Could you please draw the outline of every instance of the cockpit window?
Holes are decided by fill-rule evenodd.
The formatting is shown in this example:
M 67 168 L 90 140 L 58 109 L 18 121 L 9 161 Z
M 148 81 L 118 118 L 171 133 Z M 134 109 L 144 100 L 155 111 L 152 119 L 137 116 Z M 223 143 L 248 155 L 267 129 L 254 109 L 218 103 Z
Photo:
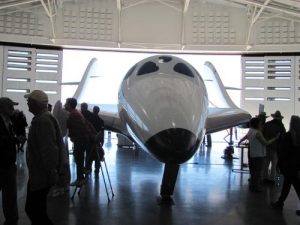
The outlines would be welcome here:
M 136 68 L 137 64 L 136 64 L 132 67 L 131 68 L 126 74 L 124 78 L 124 80 L 128 78 L 133 72 Z
M 181 63 L 177 63 L 174 67 L 175 68 L 173 68 L 175 72 L 180 73 L 186 75 L 190 77 L 194 77 L 193 71 L 190 70 L 190 68 L 188 68 L 185 64 Z
M 150 61 L 145 63 L 140 67 L 140 68 L 137 73 L 137 75 L 144 75 L 146 74 L 155 72 L 159 70 L 159 68 L 154 62 Z

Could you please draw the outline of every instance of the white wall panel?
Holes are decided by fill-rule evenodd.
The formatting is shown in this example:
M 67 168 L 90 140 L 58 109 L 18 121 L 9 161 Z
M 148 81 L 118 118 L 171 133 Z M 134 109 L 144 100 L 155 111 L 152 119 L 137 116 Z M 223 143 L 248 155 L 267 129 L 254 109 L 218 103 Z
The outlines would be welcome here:
M 279 109 L 284 117 L 284 124 L 288 127 L 290 116 L 296 113 L 295 106 L 295 95 L 297 91 L 295 87 L 297 78 L 300 76 L 295 76 L 296 66 L 295 62 L 297 57 L 293 56 L 263 56 L 259 57 L 242 57 L 242 99 L 241 103 L 242 107 L 250 112 L 254 116 L 258 114 L 259 103 L 265 105 L 265 112 L 269 115 Z M 247 79 L 250 75 L 253 79 Z M 263 88 L 263 90 L 258 90 L 259 88 Z
M 50 104 L 54 105 L 57 100 L 61 98 L 61 89 L 62 65 L 62 50 L 50 50 L 31 48 L 8 46 L 4 46 L 3 49 L 4 62 L 3 67 L 3 75 L 1 80 L 2 84 L 2 96 L 10 97 L 15 101 L 19 102 L 18 108 L 25 112 L 28 118 L 32 118 L 32 116 L 28 111 L 27 103 L 24 98 L 24 94 L 29 93 L 35 89 L 40 89 L 45 91 L 48 95 Z
M 300 116 L 300 56 L 296 56 L 295 59 L 295 72 L 294 70 L 295 82 L 295 113 L 296 115 Z
M 4 96 L 3 95 L 3 80 L 2 82 L 3 78 L 3 59 L 4 61 L 3 52 L 3 46 L 0 46 L 0 69 L 1 73 L 0 84 L 0 97 Z

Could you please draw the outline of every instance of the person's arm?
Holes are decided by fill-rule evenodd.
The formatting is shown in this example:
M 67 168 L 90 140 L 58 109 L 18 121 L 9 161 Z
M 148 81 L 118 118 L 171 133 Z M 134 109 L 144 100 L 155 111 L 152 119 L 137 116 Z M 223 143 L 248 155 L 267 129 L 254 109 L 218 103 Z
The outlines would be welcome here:
M 241 138 L 239 142 L 238 141 L 238 145 L 239 145 L 244 141 L 247 139 L 248 139 L 247 134 L 242 138 Z
M 268 145 L 272 143 L 278 139 L 280 135 L 280 133 L 279 133 L 274 137 L 268 140 L 264 138 L 264 137 L 261 131 L 258 131 L 256 135 L 256 138 L 264 145 Z

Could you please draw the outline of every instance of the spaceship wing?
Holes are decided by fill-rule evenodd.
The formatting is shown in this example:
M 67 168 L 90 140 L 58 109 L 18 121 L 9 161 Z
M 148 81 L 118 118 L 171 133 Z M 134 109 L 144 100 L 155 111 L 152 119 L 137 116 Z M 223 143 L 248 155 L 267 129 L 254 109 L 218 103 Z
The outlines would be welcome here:
M 226 129 L 247 123 L 250 120 L 251 116 L 250 114 L 243 110 L 238 108 L 209 108 L 208 116 L 206 122 L 206 132 L 207 134 L 220 131 Z

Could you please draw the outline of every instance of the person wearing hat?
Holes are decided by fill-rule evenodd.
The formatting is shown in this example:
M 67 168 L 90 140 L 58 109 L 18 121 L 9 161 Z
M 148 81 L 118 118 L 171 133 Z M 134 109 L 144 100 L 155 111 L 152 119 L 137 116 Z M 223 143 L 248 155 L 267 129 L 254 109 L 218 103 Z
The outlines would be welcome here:
M 261 112 L 257 115 L 256 116 L 259 120 L 260 118 L 260 120 L 262 124 L 262 126 L 264 126 L 266 122 L 266 120 L 268 117 L 266 114 L 266 112 Z
M 13 131 L 13 126 L 10 118 L 14 111 L 14 106 L 19 104 L 6 97 L 1 97 L 0 100 L 0 147 L 1 151 L 0 158 L 0 190 L 2 190 L 2 204 L 3 212 L 5 219 L 5 225 L 16 225 L 18 222 L 17 191 L 16 176 L 16 154 L 17 150 L 16 148 L 17 140 Z
M 60 152 L 64 147 L 62 136 L 58 123 L 54 116 L 48 111 L 48 95 L 43 91 L 39 90 L 35 90 L 24 96 L 27 100 L 27 104 L 30 112 L 34 115 L 29 129 L 26 153 L 26 159 L 29 175 L 27 191 L 27 196 L 25 206 L 25 210 L 33 225 L 34 224 L 53 225 L 47 214 L 47 196 L 51 187 L 57 183 L 59 173 Z
M 266 147 L 266 155 L 265 164 L 263 172 L 263 181 L 268 184 L 275 184 L 275 178 L 277 175 L 276 170 L 277 172 L 277 163 L 278 159 L 277 154 L 280 138 L 274 142 Z M 265 123 L 263 130 L 263 133 L 266 138 L 269 139 L 273 137 L 279 133 L 282 135 L 286 133 L 286 130 L 283 123 L 282 122 L 283 117 L 278 109 L 274 114 L 271 114 L 272 120 Z M 269 171 L 269 169 L 271 163 L 271 167 Z

